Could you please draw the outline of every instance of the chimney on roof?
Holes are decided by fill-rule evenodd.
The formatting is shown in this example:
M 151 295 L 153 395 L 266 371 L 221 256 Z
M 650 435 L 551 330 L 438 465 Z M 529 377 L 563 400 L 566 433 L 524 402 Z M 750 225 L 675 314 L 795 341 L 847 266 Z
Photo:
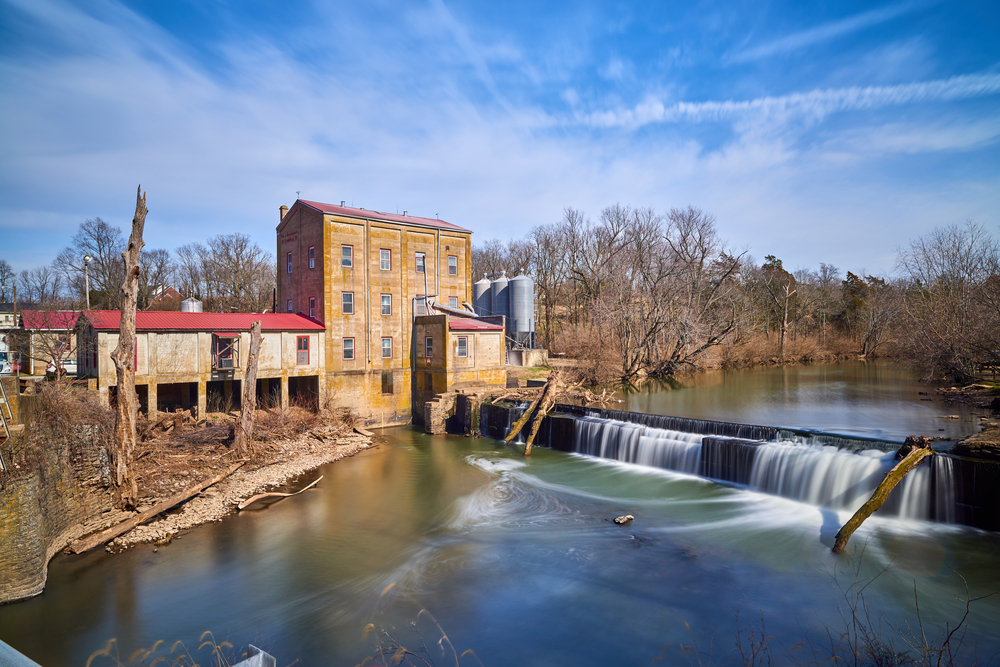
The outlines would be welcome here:
M 407 212 L 408 211 L 404 210 L 403 215 L 404 217 L 407 216 Z
M 346 202 L 347 201 L 343 200 L 341 202 L 341 206 L 344 207 Z
M 285 217 L 288 211 L 288 207 L 284 205 L 283 205 L 279 207 L 280 216 L 279 219 L 279 223 Z

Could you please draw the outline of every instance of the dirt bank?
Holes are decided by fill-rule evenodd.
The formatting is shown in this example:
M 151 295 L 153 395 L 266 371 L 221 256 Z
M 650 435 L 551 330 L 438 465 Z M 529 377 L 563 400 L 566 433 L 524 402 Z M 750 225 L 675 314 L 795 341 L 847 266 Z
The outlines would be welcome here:
M 344 433 L 331 439 L 319 438 L 306 434 L 296 438 L 274 442 L 268 447 L 270 460 L 263 465 L 244 467 L 225 480 L 203 492 L 183 505 L 176 512 L 163 514 L 149 523 L 140 526 L 113 541 L 107 548 L 111 552 L 141 543 L 166 541 L 179 532 L 201 524 L 219 520 L 234 511 L 237 504 L 259 492 L 282 484 L 289 479 L 328 463 L 352 456 L 376 445 L 370 437 L 356 433 Z M 211 474 L 202 469 L 202 475 L 194 475 L 184 464 L 191 463 L 200 468 L 189 456 L 179 466 L 175 465 L 169 476 L 163 476 L 164 487 L 174 491 L 176 487 L 195 482 Z M 155 503 L 156 499 L 148 497 L 138 509 L 142 511 Z M 157 471 L 162 475 L 166 472 L 161 468 Z M 183 482 L 170 480 L 180 478 Z

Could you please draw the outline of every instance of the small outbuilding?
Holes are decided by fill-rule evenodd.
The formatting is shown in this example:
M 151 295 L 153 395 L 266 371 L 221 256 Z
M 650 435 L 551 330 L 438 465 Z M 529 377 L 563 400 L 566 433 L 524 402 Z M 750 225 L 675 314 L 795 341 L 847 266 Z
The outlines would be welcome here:
M 141 409 L 153 419 L 158 411 L 194 408 L 200 419 L 209 411 L 229 411 L 240 407 L 243 380 L 249 353 L 249 331 L 254 321 L 261 321 L 262 339 L 255 389 L 258 405 L 274 404 L 285 408 L 291 400 L 315 405 L 324 394 L 324 372 L 325 328 L 323 324 L 300 313 L 224 313 L 143 311 L 136 313 L 136 386 Z M 118 346 L 120 311 L 84 311 L 80 321 L 77 346 L 79 378 L 89 378 L 106 400 L 113 400 L 117 384 L 116 369 L 109 355 Z

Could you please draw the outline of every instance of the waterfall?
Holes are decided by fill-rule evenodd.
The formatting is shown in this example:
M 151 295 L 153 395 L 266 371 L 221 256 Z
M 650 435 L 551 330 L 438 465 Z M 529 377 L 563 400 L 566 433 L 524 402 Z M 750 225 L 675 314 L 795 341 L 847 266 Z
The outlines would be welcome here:
M 886 473 L 895 463 L 895 444 L 820 434 L 811 442 L 809 434 L 747 425 L 674 418 L 604 410 L 576 418 L 571 451 L 592 456 L 681 472 L 741 485 L 754 490 L 840 511 L 853 512 L 868 500 Z M 946 456 L 936 456 L 908 474 L 899 484 L 879 511 L 879 515 L 951 523 L 956 522 L 956 477 L 954 460 Z M 772 440 L 749 438 L 745 435 L 772 436 Z M 664 426 L 687 426 L 695 432 Z M 613 415 L 631 418 L 627 420 L 615 419 Z
M 702 437 L 696 434 L 649 427 L 639 424 L 583 416 L 577 422 L 575 434 L 574 450 L 579 453 L 652 467 L 661 468 L 698 475 L 702 444 Z

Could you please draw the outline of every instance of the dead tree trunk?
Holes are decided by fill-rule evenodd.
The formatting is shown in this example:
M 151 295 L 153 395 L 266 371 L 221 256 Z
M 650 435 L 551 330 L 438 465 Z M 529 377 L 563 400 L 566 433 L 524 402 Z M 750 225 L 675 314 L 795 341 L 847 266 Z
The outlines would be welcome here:
M 543 391 L 539 405 L 536 411 L 531 431 L 526 441 L 524 456 L 530 455 L 531 449 L 535 438 L 545 417 L 553 408 L 561 388 L 557 373 L 553 373 L 546 385 Z
M 261 342 L 261 321 L 255 321 L 252 325 L 250 335 L 250 343 L 246 371 L 244 375 L 241 417 L 235 431 L 234 447 L 235 454 L 241 458 L 253 455 L 252 437 L 254 428 L 256 411 L 256 381 L 259 353 Z
M 536 415 L 526 444 L 525 455 L 529 455 L 532 443 L 540 426 L 541 420 L 553 406 L 560 386 L 560 371 L 553 371 L 550 375 L 545 386 L 536 399 L 530 404 L 521 417 L 512 427 L 505 439 L 506 444 L 510 444 L 531 418 L 533 413 Z
M 925 458 L 934 454 L 929 442 L 925 437 L 910 436 L 906 440 L 904 448 L 909 444 L 909 449 L 903 458 L 888 472 L 871 497 L 851 518 L 837 533 L 832 551 L 837 554 L 842 553 L 850 537 L 872 513 L 878 510 L 888 497 L 890 493 L 903 477 Z
M 123 298 L 118 345 L 111 355 L 116 368 L 116 410 L 115 437 L 110 453 L 112 476 L 115 489 L 115 505 L 120 509 L 133 509 L 137 500 L 137 487 L 133 467 L 133 460 L 136 443 L 136 427 L 138 403 L 135 387 L 135 339 L 136 313 L 139 272 L 138 264 L 143 243 L 142 238 L 146 213 L 145 196 L 140 186 L 137 193 L 136 209 L 127 248 L 122 254 L 125 271 L 121 289 Z

